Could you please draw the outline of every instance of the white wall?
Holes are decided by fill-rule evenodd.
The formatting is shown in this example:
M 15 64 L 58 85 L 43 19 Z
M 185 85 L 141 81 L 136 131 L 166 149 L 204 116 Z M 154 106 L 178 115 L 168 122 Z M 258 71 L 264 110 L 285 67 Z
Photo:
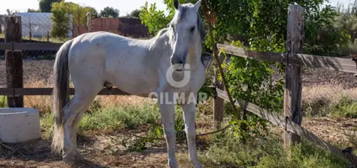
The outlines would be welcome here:
M 46 37 L 48 33 L 50 33 L 52 26 L 52 22 L 51 18 L 52 14 L 50 13 L 18 13 L 15 15 L 20 16 L 21 16 L 22 26 L 22 36 L 29 36 L 30 32 L 32 33 L 32 37 Z

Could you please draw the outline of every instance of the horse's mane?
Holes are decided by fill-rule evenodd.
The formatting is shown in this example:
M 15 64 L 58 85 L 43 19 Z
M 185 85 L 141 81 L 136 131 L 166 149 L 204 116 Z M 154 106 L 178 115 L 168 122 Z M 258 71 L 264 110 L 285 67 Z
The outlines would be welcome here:
M 156 39 L 160 38 L 163 34 L 164 35 L 168 30 L 169 32 L 169 29 L 170 28 L 166 27 L 162 29 L 156 34 L 157 35 L 153 38 Z
M 169 29 L 168 27 L 162 29 L 157 33 L 156 38 L 162 37 L 161 36 L 166 33 Z

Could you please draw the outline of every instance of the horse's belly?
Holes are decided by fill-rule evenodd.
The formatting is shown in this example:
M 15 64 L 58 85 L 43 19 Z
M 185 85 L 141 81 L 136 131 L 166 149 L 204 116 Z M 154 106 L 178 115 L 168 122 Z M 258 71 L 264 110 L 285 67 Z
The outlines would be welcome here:
M 146 70 L 139 68 L 129 68 L 125 66 L 126 67 L 117 67 L 114 69 L 107 72 L 109 77 L 107 80 L 111 83 L 116 87 L 130 94 L 137 95 L 147 95 L 154 91 L 158 86 L 158 82 L 157 78 L 150 70 Z

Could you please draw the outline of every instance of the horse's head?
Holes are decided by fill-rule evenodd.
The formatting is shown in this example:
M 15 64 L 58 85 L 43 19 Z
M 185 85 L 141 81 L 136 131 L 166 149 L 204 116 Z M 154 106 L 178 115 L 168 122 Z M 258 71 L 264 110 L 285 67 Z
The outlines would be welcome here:
M 179 4 L 178 0 L 174 0 L 174 5 L 176 9 L 176 12 L 174 17 L 170 24 L 170 28 L 172 33 L 171 44 L 173 51 L 172 55 L 170 59 L 171 60 L 171 64 L 177 66 L 177 71 L 183 70 L 183 68 L 186 63 L 190 63 L 187 59 L 195 59 L 200 60 L 202 47 L 201 43 L 203 39 L 203 30 L 201 21 L 198 14 L 201 2 L 200 0 L 195 4 Z M 188 55 L 196 56 L 198 58 L 188 58 Z

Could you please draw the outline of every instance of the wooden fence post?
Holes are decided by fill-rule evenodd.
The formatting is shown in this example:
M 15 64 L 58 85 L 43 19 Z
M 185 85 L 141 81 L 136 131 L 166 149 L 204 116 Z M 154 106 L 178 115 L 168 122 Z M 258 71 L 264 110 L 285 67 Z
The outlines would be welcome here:
M 213 107 L 213 113 L 214 125 L 215 129 L 219 129 L 221 128 L 221 124 L 223 120 L 224 116 L 224 99 L 221 98 L 217 96 L 214 98 Z M 217 79 L 218 77 L 219 71 L 217 67 L 218 67 L 220 63 L 216 61 L 217 66 L 215 66 L 214 70 L 213 81 L 214 87 L 224 91 L 224 86 L 222 82 L 221 82 Z M 215 44 L 215 46 L 213 48 L 213 55 L 214 53 L 217 57 L 219 53 L 218 49 Z
M 12 48 L 11 50 L 6 50 L 5 53 L 6 70 L 7 88 L 23 88 L 23 77 L 22 56 L 22 52 L 20 51 L 16 51 Z M 21 22 L 21 17 L 19 16 L 8 16 L 5 20 L 5 42 L 8 43 L 16 42 L 20 42 L 22 37 Z M 23 107 L 23 96 L 18 96 L 13 93 L 13 95 L 8 96 L 7 101 L 8 99 L 8 106 L 11 107 Z
M 214 98 L 213 107 L 213 113 L 214 125 L 215 129 L 220 129 L 221 127 L 221 123 L 223 122 L 224 114 L 224 99 L 221 98 L 217 96 Z M 219 72 L 216 72 L 219 70 L 215 69 L 214 71 L 213 82 L 215 86 L 215 88 L 217 88 L 221 90 L 224 90 L 224 88 L 223 84 L 219 81 L 217 80 L 217 76 Z
M 87 28 L 87 32 L 92 32 L 92 19 L 93 17 L 91 12 L 89 12 L 86 14 L 87 20 L 87 25 L 86 23 Z
M 297 53 L 299 52 L 302 47 L 303 42 L 304 30 L 304 8 L 296 4 L 290 4 L 289 6 L 287 32 L 287 51 L 286 78 L 285 77 L 286 82 L 284 92 L 284 114 L 287 120 L 291 120 L 300 126 L 302 121 L 301 96 L 302 92 L 301 73 L 301 66 L 294 61 Z M 284 145 L 287 149 L 292 145 L 299 142 L 300 138 L 298 135 L 290 133 L 285 130 L 284 135 Z

